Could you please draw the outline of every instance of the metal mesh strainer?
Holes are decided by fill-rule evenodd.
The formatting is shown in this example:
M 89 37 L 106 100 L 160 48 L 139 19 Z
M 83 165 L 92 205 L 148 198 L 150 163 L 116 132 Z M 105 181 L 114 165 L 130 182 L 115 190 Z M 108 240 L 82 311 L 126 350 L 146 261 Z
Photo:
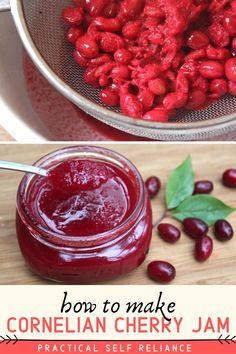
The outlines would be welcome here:
M 98 119 L 114 127 L 129 133 L 153 139 L 166 140 L 205 140 L 225 134 L 236 130 L 236 97 L 228 96 L 222 99 L 217 103 L 204 110 L 192 112 L 179 112 L 178 116 L 170 123 L 164 124 L 147 122 L 123 116 L 118 110 L 114 110 L 108 109 L 100 103 L 97 91 L 84 83 L 82 77 L 82 71 L 73 60 L 72 49 L 65 39 L 65 25 L 61 18 L 61 12 L 64 7 L 69 5 L 73 2 L 69 0 L 0 0 L 0 5 L 10 3 L 11 9 L 18 31 L 27 50 L 33 60 L 44 75 L 60 92 L 83 110 Z

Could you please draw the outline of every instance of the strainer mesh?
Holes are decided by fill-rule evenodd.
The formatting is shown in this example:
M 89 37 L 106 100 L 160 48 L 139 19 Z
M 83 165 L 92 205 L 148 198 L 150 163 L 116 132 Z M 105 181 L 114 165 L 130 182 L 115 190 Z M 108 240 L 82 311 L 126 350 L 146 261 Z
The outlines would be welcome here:
M 73 49 L 71 45 L 67 43 L 65 39 L 66 25 L 61 18 L 61 12 L 64 7 L 72 4 L 72 1 L 64 0 L 35 0 L 33 1 L 23 0 L 22 3 L 26 23 L 34 43 L 44 59 L 54 72 L 58 76 L 69 86 L 78 93 L 96 103 L 101 105 L 98 96 L 99 91 L 85 84 L 82 77 L 83 72 L 73 60 Z M 204 110 L 191 112 L 180 111 L 177 116 L 173 120 L 173 122 L 182 123 L 209 120 L 234 113 L 236 110 L 236 98 L 231 96 L 227 96 Z M 91 111 L 88 107 L 87 111 L 92 115 L 98 117 L 97 113 Z M 119 109 L 112 109 L 118 113 Z

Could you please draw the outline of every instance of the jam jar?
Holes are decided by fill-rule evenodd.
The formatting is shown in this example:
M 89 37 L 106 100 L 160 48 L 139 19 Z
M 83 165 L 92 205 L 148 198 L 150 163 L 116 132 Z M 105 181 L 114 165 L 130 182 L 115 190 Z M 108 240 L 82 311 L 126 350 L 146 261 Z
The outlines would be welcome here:
M 143 181 L 137 169 L 131 162 L 121 155 L 115 152 L 104 148 L 92 146 L 75 146 L 64 148 L 48 154 L 34 164 L 49 171 L 47 177 L 26 174 L 19 185 L 17 197 L 16 226 L 18 241 L 23 255 L 27 264 L 32 271 L 45 278 L 59 282 L 73 284 L 85 284 L 108 280 L 114 278 L 131 271 L 140 265 L 144 260 L 149 248 L 152 230 L 152 217 L 150 201 Z

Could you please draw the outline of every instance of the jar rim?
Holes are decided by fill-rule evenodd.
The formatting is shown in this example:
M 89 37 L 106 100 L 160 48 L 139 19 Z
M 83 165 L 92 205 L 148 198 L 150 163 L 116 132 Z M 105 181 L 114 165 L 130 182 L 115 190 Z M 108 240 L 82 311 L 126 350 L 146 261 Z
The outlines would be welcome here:
M 47 154 L 36 161 L 33 165 L 45 168 L 45 165 L 52 159 L 53 162 L 58 163 L 66 160 L 66 156 L 69 160 L 74 157 L 82 157 L 99 158 L 102 160 L 115 164 L 124 170 L 125 165 L 137 179 L 138 193 L 137 199 L 134 208 L 129 216 L 123 221 L 115 227 L 104 232 L 89 236 L 88 235 L 74 236 L 66 236 L 53 231 L 39 223 L 35 223 L 32 218 L 24 209 L 22 205 L 22 201 L 27 192 L 31 182 L 35 176 L 27 172 L 23 177 L 18 188 L 17 197 L 17 209 L 23 222 L 28 224 L 33 231 L 32 235 L 38 240 L 46 244 L 54 244 L 64 246 L 72 247 L 76 246 L 81 247 L 86 246 L 87 242 L 100 245 L 115 239 L 121 232 L 124 233 L 133 221 L 137 222 L 143 206 L 144 190 L 144 185 L 143 180 L 138 170 L 132 162 L 120 153 L 107 148 L 90 145 L 75 145 L 61 148 Z M 48 235 L 46 239 L 40 234 Z M 55 163 L 52 167 L 56 167 Z

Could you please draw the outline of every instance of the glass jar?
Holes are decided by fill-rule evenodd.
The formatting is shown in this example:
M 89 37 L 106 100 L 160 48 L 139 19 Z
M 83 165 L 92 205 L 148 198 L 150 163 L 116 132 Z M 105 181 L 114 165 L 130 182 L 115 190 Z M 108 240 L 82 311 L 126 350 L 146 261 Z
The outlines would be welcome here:
M 143 262 L 148 251 L 152 232 L 152 217 L 150 200 L 143 181 L 136 167 L 128 159 L 113 151 L 95 146 L 77 146 L 64 148 L 49 154 L 37 161 L 34 165 L 50 170 L 65 161 L 75 159 L 87 159 L 111 164 L 125 173 L 132 182 L 136 192 L 135 204 L 130 215 L 117 226 L 108 231 L 93 235 L 73 236 L 61 235 L 35 220 L 28 203 L 29 197 L 34 191 L 32 185 L 36 185 L 34 180 L 41 177 L 25 174 L 18 188 L 17 199 L 16 226 L 19 245 L 26 262 L 32 271 L 43 277 L 54 281 L 66 283 L 93 283 L 114 278 L 131 271 L 137 267 Z

